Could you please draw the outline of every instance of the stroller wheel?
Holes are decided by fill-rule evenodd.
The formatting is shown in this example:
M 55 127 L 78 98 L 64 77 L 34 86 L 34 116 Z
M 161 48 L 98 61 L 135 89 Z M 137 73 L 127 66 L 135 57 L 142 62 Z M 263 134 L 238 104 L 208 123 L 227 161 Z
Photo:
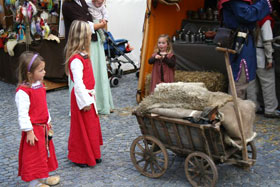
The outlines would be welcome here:
M 118 69 L 116 72 L 118 73 L 116 73 L 118 78 L 121 78 L 123 74 L 123 70 L 122 69 Z
M 136 73 L 136 77 L 139 78 L 139 69 Z
M 111 87 L 115 87 L 119 84 L 119 80 L 118 77 L 114 76 L 113 75 L 110 79 L 110 83 Z

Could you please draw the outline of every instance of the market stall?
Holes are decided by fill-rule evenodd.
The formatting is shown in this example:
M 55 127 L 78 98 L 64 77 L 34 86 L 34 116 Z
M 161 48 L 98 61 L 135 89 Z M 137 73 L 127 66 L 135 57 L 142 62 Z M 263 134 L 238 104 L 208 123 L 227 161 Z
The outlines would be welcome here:
M 64 60 L 62 56 L 65 44 L 65 40 L 63 40 L 58 44 L 52 41 L 42 40 L 37 43 L 33 43 L 29 46 L 29 50 L 37 52 L 45 59 L 46 63 L 46 68 L 45 66 L 46 74 L 45 78 L 51 81 L 56 82 L 64 82 L 68 80 L 64 72 Z M 17 72 L 16 70 L 18 66 L 18 58 L 22 52 L 26 51 L 26 47 L 25 44 L 18 44 L 14 50 L 15 55 L 11 56 L 2 50 L 0 50 L 0 76 L 1 80 L 9 83 L 16 84 L 17 82 Z
M 174 52 L 176 56 L 177 69 L 193 71 L 211 71 L 220 72 L 226 75 L 225 62 L 223 54 L 216 52 L 213 43 L 213 32 L 219 27 L 218 12 L 212 7 L 205 7 L 206 1 L 192 1 L 182 0 L 177 2 L 181 10 L 176 9 L 176 6 L 170 6 L 160 2 L 156 7 L 153 6 L 154 0 L 150 0 L 147 4 L 143 45 L 141 56 L 141 66 L 137 94 L 137 101 L 140 102 L 145 95 L 145 82 L 147 75 L 152 71 L 152 66 L 148 64 L 148 59 L 152 54 L 158 36 L 163 33 L 169 34 L 172 38 L 174 42 L 173 45 Z M 279 75 L 280 65 L 279 57 L 280 47 L 275 47 L 275 51 L 274 55 L 276 75 L 276 87 L 278 100 L 280 100 L 280 79 Z M 276 20 L 274 28 L 274 36 L 280 36 L 279 30 L 280 22 Z M 172 17 L 168 15 L 173 15 Z
M 46 60 L 46 79 L 57 82 L 66 82 L 67 80 L 64 70 L 63 50 L 65 45 L 65 40 L 58 37 L 60 4 L 61 2 L 57 0 L 49 0 L 45 1 L 40 1 L 36 2 L 26 1 L 1 1 L 4 8 L 3 17 L 0 30 L 0 80 L 13 84 L 17 83 L 16 70 L 18 66 L 18 58 L 21 53 L 28 50 L 38 52 Z

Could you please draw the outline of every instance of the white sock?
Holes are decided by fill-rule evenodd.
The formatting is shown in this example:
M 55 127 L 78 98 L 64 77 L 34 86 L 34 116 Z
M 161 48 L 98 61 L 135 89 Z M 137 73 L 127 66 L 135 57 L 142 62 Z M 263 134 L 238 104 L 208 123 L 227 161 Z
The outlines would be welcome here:
M 44 183 L 45 183 L 47 178 L 43 178 L 39 179 L 39 182 Z
M 29 183 L 29 187 L 34 187 L 41 182 L 37 179 L 34 180 L 30 181 Z

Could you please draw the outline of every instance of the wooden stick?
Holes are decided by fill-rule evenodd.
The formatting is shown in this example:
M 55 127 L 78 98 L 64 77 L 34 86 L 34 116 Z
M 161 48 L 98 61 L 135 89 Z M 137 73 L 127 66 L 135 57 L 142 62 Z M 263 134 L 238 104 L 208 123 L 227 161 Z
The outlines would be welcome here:
M 239 129 L 241 134 L 242 142 L 242 157 L 244 161 L 248 161 L 248 157 L 247 146 L 245 140 L 243 128 L 243 122 L 241 117 L 241 113 L 238 106 L 237 100 L 237 96 L 236 89 L 233 76 L 231 67 L 230 63 L 229 54 L 228 54 L 230 49 L 225 49 L 225 48 L 222 50 L 219 47 L 218 51 L 226 51 L 225 52 L 225 57 L 226 67 L 228 75 L 230 87 L 233 98 L 234 104 L 234 108 L 236 116 L 238 123 Z
M 234 50 L 226 48 L 218 47 L 216 47 L 216 50 L 220 52 L 227 52 L 233 54 L 235 54 L 238 53 Z

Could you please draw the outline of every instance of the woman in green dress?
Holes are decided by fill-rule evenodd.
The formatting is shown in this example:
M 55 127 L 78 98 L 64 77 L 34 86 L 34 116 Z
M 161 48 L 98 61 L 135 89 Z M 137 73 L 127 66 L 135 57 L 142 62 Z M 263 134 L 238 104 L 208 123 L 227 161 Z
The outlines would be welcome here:
M 96 32 L 97 36 L 97 41 L 92 41 L 91 44 L 91 50 L 90 52 L 93 69 L 95 80 L 96 100 L 98 112 L 100 114 L 109 114 L 113 109 L 114 108 L 113 103 L 111 91 L 108 77 L 106 61 L 104 49 L 102 40 L 101 40 L 98 32 Z
M 114 109 L 113 103 L 107 71 L 106 61 L 104 49 L 103 44 L 98 33 L 94 32 L 92 39 L 91 46 L 91 54 L 90 59 L 91 57 L 92 64 L 95 80 L 96 102 L 99 115 L 100 114 L 108 114 Z M 100 28 L 104 28 L 107 24 L 97 23 L 93 24 L 92 17 L 89 12 L 87 2 L 84 0 L 67 0 L 63 2 L 62 12 L 64 17 L 65 29 L 66 38 L 67 38 L 70 26 L 73 20 L 78 20 L 87 21 L 95 31 Z M 71 90 L 73 86 L 73 83 L 69 83 L 69 90 Z

